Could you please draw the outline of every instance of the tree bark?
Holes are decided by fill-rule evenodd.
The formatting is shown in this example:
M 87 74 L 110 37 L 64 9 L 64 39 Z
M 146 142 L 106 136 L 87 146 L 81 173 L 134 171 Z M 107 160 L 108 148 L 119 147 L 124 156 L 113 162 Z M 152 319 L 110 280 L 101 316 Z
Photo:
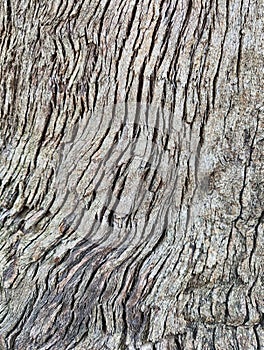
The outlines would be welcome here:
M 247 350 L 264 348 L 263 256 L 264 188 L 263 154 L 264 136 L 263 100 L 264 4 L 262 0 L 172 0 L 140 1 L 100 0 L 64 1 L 7 0 L 0 3 L 1 57 L 0 85 L 1 95 L 0 242 L 1 301 L 0 306 L 0 350 L 77 350 L 160 349 Z

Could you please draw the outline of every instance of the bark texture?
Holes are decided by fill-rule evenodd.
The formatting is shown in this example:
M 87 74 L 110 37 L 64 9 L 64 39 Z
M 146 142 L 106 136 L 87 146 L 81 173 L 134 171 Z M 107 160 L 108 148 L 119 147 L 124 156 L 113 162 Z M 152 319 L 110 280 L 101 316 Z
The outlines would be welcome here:
M 264 45 L 263 0 L 126 0 L 53 0 L 6 0 L 0 2 L 0 98 L 1 102 L 0 225 L 0 350 L 117 350 L 121 349 L 162 350 L 170 349 L 181 350 L 259 350 L 264 348 L 263 248 L 264 202 L 263 148 L 264 144 L 263 63 Z

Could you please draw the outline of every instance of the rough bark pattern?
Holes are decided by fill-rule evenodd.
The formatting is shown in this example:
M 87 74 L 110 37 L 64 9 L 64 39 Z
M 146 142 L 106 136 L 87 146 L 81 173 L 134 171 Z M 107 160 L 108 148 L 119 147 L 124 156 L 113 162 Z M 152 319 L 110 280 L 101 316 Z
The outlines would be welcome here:
M 97 0 L 65 1 L 8 0 L 0 2 L 1 162 L 1 257 L 0 348 L 13 350 L 100 349 L 184 349 L 251 350 L 264 348 L 263 315 L 263 196 L 264 190 L 263 173 L 263 102 L 264 4 L 262 0 L 163 0 L 101 1 Z

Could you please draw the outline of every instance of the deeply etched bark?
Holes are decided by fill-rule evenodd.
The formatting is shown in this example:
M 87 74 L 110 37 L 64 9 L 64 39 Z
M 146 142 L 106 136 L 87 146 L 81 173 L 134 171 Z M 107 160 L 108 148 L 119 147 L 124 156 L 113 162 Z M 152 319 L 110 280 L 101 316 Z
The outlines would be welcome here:
M 1 189 L 1 262 L 0 349 L 187 349 L 262 349 L 264 345 L 263 322 L 263 141 L 263 48 L 263 2 L 246 0 L 176 1 L 46 1 L 8 0 L 0 3 L 1 33 L 1 129 Z

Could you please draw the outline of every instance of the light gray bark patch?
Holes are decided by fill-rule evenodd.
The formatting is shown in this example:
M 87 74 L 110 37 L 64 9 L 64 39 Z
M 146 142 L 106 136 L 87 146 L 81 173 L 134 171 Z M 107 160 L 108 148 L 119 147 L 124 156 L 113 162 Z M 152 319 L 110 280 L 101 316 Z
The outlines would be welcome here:
M 56 1 L 12 0 L 0 2 L 0 297 L 0 347 L 6 350 L 55 349 L 95 350 L 140 349 L 215 349 L 258 350 L 264 348 L 263 315 L 263 129 L 263 81 L 263 16 L 264 10 L 262 2 L 249 0 L 219 1 L 130 1 L 108 0 Z

